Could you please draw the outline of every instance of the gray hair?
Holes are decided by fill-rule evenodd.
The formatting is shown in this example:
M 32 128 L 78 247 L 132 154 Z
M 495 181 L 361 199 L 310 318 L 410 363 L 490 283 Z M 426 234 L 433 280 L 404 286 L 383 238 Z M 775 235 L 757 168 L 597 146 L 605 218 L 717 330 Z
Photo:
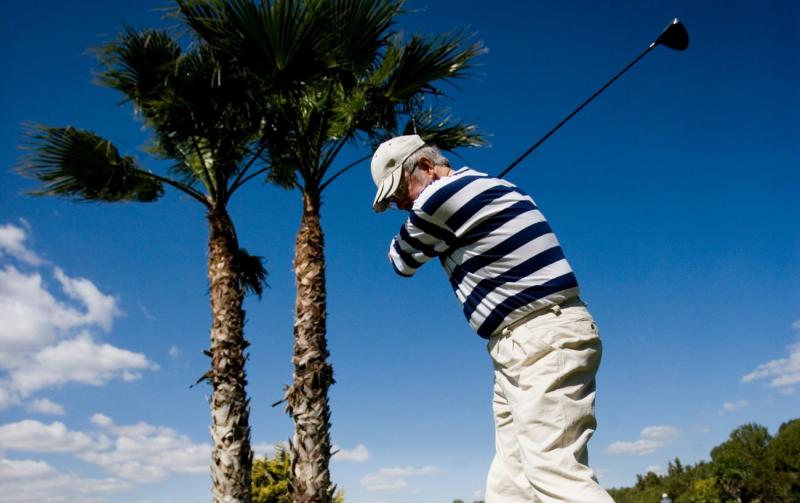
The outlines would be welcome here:
M 426 185 L 430 182 L 421 172 L 415 169 L 417 164 L 421 158 L 425 157 L 432 161 L 434 165 L 441 165 L 450 167 L 449 161 L 441 152 L 439 148 L 434 145 L 425 145 L 410 155 L 403 163 L 403 169 L 419 182 Z

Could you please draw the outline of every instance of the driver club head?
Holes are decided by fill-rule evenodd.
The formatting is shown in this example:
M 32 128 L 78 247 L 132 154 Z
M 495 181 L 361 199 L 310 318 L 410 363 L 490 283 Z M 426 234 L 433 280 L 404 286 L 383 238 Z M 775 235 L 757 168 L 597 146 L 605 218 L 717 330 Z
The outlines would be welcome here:
M 678 18 L 675 18 L 663 31 L 655 41 L 653 45 L 662 45 L 677 51 L 682 51 L 688 48 L 689 42 L 688 32 Z

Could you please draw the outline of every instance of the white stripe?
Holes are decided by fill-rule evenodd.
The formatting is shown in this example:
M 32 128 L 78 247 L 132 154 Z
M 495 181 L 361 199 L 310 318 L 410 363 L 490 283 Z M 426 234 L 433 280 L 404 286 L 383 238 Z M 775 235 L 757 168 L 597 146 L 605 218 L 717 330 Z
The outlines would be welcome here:
M 466 274 L 463 280 L 458 286 L 459 290 L 464 290 L 468 296 L 474 287 L 475 280 L 471 278 L 494 278 L 500 276 L 521 263 L 545 251 L 558 246 L 557 241 L 552 233 L 548 233 L 534 240 L 524 244 L 518 250 L 496 260 L 473 272 Z
M 511 297 L 518 294 L 524 290 L 531 287 L 542 284 L 552 279 L 571 272 L 571 269 L 566 260 L 563 259 L 542 269 L 533 275 L 514 283 L 503 284 L 503 292 L 498 292 L 498 289 L 491 292 L 479 303 L 471 318 L 476 323 L 476 326 L 480 326 L 488 315 L 493 311 L 495 307 L 501 304 Z
M 462 227 L 455 232 L 462 234 L 466 233 L 461 229 L 471 229 L 484 220 L 494 215 L 518 202 L 525 200 L 532 201 L 527 197 L 517 192 L 511 192 L 501 196 L 488 205 L 484 206 L 481 210 L 475 213 L 462 224 Z
M 456 249 L 451 252 L 453 259 L 459 263 L 462 263 L 475 256 L 480 255 L 486 252 L 530 225 L 545 221 L 544 217 L 539 210 L 532 210 L 523 213 L 505 223 L 490 234 L 478 242 L 470 246 Z M 459 235 L 467 234 L 470 229 L 460 231 Z

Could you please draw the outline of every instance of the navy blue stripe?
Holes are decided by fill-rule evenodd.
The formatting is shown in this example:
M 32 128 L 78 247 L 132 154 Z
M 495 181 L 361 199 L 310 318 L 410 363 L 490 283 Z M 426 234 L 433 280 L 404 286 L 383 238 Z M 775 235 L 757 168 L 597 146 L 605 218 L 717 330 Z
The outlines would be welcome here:
M 469 219 L 481 210 L 485 208 L 499 198 L 515 191 L 512 187 L 508 187 L 501 185 L 496 185 L 478 194 L 458 209 L 445 223 L 450 229 L 457 230 Z
M 445 202 L 457 192 L 470 183 L 476 180 L 487 178 L 486 174 L 479 176 L 464 176 L 455 177 L 455 179 L 437 190 L 422 206 L 421 210 L 429 215 L 433 215 Z
M 403 250 L 400 246 L 397 240 L 394 240 L 393 247 L 404 263 L 410 268 L 415 269 L 419 268 L 422 264 L 413 258 L 411 254 Z
M 408 244 L 408 245 L 421 252 L 427 256 L 431 258 L 436 257 L 438 254 L 433 246 L 424 243 L 418 239 L 411 236 L 410 235 L 405 225 L 402 225 L 400 232 L 400 236 L 401 240 Z
M 509 314 L 519 308 L 558 292 L 577 287 L 577 280 L 571 272 L 539 285 L 531 287 L 507 299 L 496 307 L 484 321 L 478 329 L 478 334 L 484 338 L 489 338 L 500 326 Z
M 464 276 L 468 273 L 474 272 L 496 261 L 501 259 L 521 246 L 553 231 L 545 220 L 526 227 L 487 251 L 465 261 L 459 266 L 454 269 L 451 275 L 456 284 L 460 283 Z
M 517 202 L 494 215 L 482 221 L 467 233 L 456 239 L 451 248 L 443 254 L 448 255 L 456 250 L 473 244 L 520 215 L 529 211 L 536 210 L 536 206 L 527 200 Z
M 456 239 L 453 233 L 434 224 L 428 221 L 423 219 L 412 212 L 409 216 L 410 223 L 431 236 L 444 242 L 448 246 Z
M 475 310 L 482 300 L 499 286 L 506 284 L 515 283 L 531 275 L 537 271 L 565 258 L 561 246 L 555 246 L 526 260 L 502 274 L 492 278 L 485 278 L 478 283 L 467 298 L 463 304 L 463 310 L 466 317 L 470 319 Z
M 396 274 L 397 274 L 403 277 L 410 277 L 413 275 L 404 273 L 399 269 L 397 267 L 393 260 L 391 260 L 392 267 Z

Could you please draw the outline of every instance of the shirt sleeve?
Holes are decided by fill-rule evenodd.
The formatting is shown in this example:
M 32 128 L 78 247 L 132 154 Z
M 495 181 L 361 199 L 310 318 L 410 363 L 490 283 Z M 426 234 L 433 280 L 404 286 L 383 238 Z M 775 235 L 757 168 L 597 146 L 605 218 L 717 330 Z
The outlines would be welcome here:
M 411 277 L 421 266 L 432 258 L 437 257 L 447 251 L 455 240 L 455 236 L 451 229 L 442 223 L 437 222 L 421 210 L 415 207 L 401 228 L 399 233 L 392 241 L 389 251 L 389 259 L 396 273 L 402 276 Z

